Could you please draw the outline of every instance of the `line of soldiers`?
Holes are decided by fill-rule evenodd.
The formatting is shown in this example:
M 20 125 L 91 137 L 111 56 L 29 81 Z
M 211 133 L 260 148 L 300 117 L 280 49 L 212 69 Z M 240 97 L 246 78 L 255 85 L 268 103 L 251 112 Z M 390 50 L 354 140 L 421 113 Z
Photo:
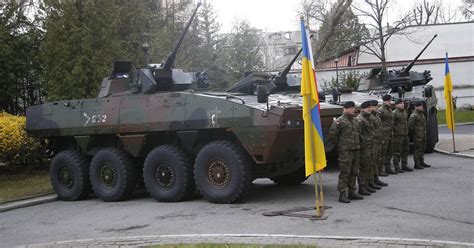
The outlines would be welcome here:
M 340 170 L 338 186 L 338 191 L 340 192 L 339 201 L 343 203 L 350 203 L 350 200 L 360 200 L 370 195 L 388 184 L 380 180 L 380 176 L 402 173 L 406 171 L 414 171 L 408 165 L 407 159 L 409 147 L 409 133 L 413 134 L 414 140 L 414 155 L 415 169 L 421 169 L 431 166 L 424 162 L 424 153 L 426 141 L 426 122 L 423 112 L 423 102 L 415 102 L 415 110 L 408 119 L 403 100 L 399 99 L 395 100 L 395 110 L 391 111 L 392 97 L 388 95 L 383 95 L 383 104 L 379 109 L 377 100 L 366 101 L 361 104 L 360 114 L 356 116 L 355 103 L 351 101 L 345 102 L 342 116 L 336 119 L 329 130 L 329 139 L 338 146 L 339 157 L 338 158 Z M 392 161 L 394 168 L 391 167 Z

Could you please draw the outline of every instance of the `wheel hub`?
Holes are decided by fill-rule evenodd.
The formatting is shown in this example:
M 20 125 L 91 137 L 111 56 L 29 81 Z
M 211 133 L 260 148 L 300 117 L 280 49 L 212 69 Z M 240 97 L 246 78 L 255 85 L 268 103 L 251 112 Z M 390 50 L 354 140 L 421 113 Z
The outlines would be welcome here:
M 174 185 L 175 177 L 174 172 L 169 164 L 165 163 L 160 163 L 157 167 L 155 173 L 155 178 L 159 185 L 165 188 L 170 188 Z
M 208 164 L 208 168 L 207 172 L 208 178 L 210 183 L 217 188 L 224 188 L 228 185 L 230 177 L 230 171 L 228 166 L 223 160 L 219 159 L 212 159 Z
M 116 182 L 116 173 L 115 169 L 111 166 L 111 164 L 107 162 L 101 168 L 99 173 L 100 179 L 108 189 L 114 188 L 112 187 L 115 186 Z
M 71 188 L 73 184 L 73 180 L 74 180 L 73 174 L 70 168 L 65 166 L 64 166 L 62 167 L 61 167 L 58 174 L 58 178 L 60 183 L 68 188 Z

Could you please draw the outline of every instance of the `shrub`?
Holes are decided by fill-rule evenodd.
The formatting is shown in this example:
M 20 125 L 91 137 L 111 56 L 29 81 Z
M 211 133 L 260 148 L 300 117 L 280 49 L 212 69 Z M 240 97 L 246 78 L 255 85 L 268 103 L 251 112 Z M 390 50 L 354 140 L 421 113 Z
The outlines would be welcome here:
M 15 116 L 4 112 L 0 112 L 0 162 L 3 162 L 9 170 L 14 170 L 23 167 L 37 167 L 42 165 L 44 161 L 42 154 L 42 148 L 40 142 L 36 139 L 27 135 L 25 130 L 26 120 L 25 116 Z

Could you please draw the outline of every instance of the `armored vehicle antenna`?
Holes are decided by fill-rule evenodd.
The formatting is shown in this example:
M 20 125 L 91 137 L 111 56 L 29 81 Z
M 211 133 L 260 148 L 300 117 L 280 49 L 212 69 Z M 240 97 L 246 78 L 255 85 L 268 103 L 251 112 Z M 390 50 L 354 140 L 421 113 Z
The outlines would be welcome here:
M 401 70 L 402 71 L 400 72 L 405 74 L 409 72 L 418 59 L 426 49 L 432 42 L 437 36 L 437 34 L 435 34 L 431 40 L 428 43 L 420 52 L 406 67 Z

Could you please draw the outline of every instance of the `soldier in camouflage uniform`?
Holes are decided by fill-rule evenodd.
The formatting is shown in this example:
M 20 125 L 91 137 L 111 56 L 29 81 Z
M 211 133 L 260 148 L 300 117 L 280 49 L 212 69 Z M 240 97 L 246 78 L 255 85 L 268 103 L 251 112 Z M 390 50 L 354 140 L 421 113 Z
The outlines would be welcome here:
M 383 132 L 383 141 L 384 139 L 383 145 L 381 149 L 381 163 L 384 167 L 379 167 L 379 176 L 388 176 L 388 174 L 397 174 L 391 167 L 391 161 L 393 154 L 392 148 L 393 134 L 393 115 L 391 107 L 391 102 L 392 98 L 391 95 L 385 95 L 382 97 L 383 103 L 382 107 L 378 109 L 378 115 L 381 119 Z M 385 172 L 382 168 L 385 167 Z
M 411 115 L 408 122 L 410 133 L 412 134 L 414 143 L 414 164 L 415 162 L 414 169 L 422 169 L 425 167 L 432 167 L 424 162 L 424 152 L 426 144 L 426 121 L 423 111 L 424 113 L 423 102 L 419 101 L 415 103 L 415 111 Z
M 360 129 L 360 126 L 355 117 L 355 103 L 351 101 L 344 103 L 344 110 L 343 115 L 336 119 L 330 128 L 328 137 L 338 148 L 338 158 L 340 170 L 338 186 L 338 190 L 340 193 L 339 201 L 343 203 L 349 203 L 351 199 L 354 200 L 360 200 L 364 198 L 357 194 L 356 180 L 358 176 L 359 170 Z
M 373 123 L 371 117 L 371 101 L 366 101 L 361 104 L 361 113 L 356 117 L 360 121 L 360 125 L 361 135 L 360 134 L 361 142 L 360 159 L 359 168 L 359 175 L 358 179 L 359 187 L 359 194 L 364 195 L 370 195 L 371 193 L 375 193 L 375 189 L 371 188 L 369 184 L 370 180 L 370 172 L 372 164 L 373 146 L 373 141 L 375 134 Z
M 394 126 L 393 147 L 393 162 L 396 172 L 401 173 L 405 171 L 412 171 L 413 169 L 409 168 L 407 159 L 408 155 L 409 148 L 408 127 L 408 119 L 403 100 L 397 99 L 396 103 L 395 101 L 396 107 L 393 113 Z M 400 159 L 401 161 L 401 168 L 400 165 Z
M 372 119 L 375 130 L 375 135 L 373 145 L 372 173 L 371 178 L 369 177 L 370 183 L 369 181 L 369 186 L 375 189 L 381 189 L 380 185 L 381 186 L 389 186 L 378 178 L 380 173 L 379 169 L 383 167 L 383 161 L 381 158 L 382 152 L 381 154 L 381 149 L 384 144 L 382 123 L 380 118 L 377 114 L 378 104 L 378 100 L 372 100 L 371 103 L 371 111 Z

